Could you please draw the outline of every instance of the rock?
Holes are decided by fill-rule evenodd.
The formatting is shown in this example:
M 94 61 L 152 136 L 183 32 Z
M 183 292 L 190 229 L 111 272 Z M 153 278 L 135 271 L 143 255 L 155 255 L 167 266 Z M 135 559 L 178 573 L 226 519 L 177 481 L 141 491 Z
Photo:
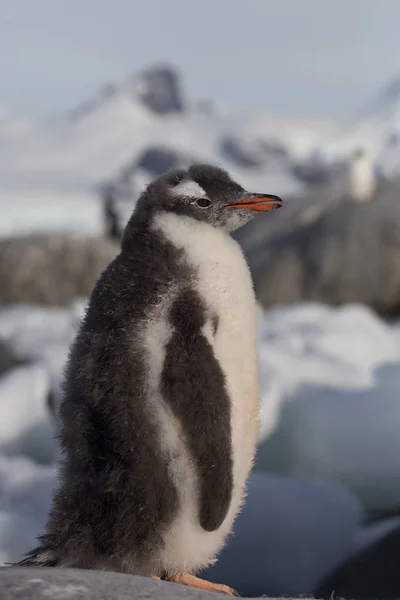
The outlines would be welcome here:
M 231 135 L 227 135 L 221 139 L 221 151 L 227 158 L 241 167 L 248 168 L 257 168 L 267 164 L 271 167 L 271 163 L 275 163 L 279 164 L 286 160 L 288 156 L 288 152 L 284 146 L 276 142 L 253 138 L 251 137 L 247 138 Z
M 349 303 L 364 303 L 383 315 L 397 314 L 400 309 L 400 272 L 397 266 L 400 260 L 400 182 L 395 181 L 380 190 L 374 201 L 366 204 L 359 204 L 331 189 L 322 192 L 310 194 L 307 198 L 296 198 L 286 202 L 286 206 L 275 215 L 266 215 L 268 221 L 262 217 L 252 222 L 235 236 L 242 245 L 249 261 L 259 302 L 265 307 L 280 304 L 290 304 L 305 301 L 317 301 L 334 305 Z
M 100 193 L 102 197 L 105 225 L 105 234 L 108 239 L 119 243 L 125 226 L 131 215 L 136 201 L 139 195 L 133 177 L 130 176 L 126 178 L 118 178 L 105 184 L 100 187 Z
M 46 405 L 48 410 L 55 425 L 58 426 L 58 414 L 57 416 L 59 402 L 58 397 L 58 391 L 54 385 L 54 388 L 50 388 L 47 393 L 46 398 Z
M 319 163 L 300 163 L 294 163 L 291 170 L 294 176 L 307 185 L 313 186 L 320 185 L 326 185 L 332 183 L 332 171 L 327 165 Z
M 122 231 L 118 209 L 118 201 L 114 194 L 118 193 L 110 187 L 105 194 L 104 201 L 104 207 L 106 227 L 106 234 L 107 238 L 113 240 L 118 241 L 121 239 Z
M 147 578 L 109 572 L 72 569 L 44 568 L 0 568 L 0 580 L 1 600 L 47 600 L 51 598 L 55 600 L 73 600 L 77 599 L 92 600 L 161 600 L 165 599 L 172 600 L 178 599 L 207 600 L 211 598 L 223 598 L 219 595 L 213 596 L 209 593 L 180 585 Z
M 336 190 L 332 187 L 326 187 L 322 191 L 310 192 L 306 196 L 284 197 L 284 205 L 282 209 L 258 216 L 246 225 L 233 232 L 233 236 L 242 246 L 248 258 L 252 260 L 250 267 L 254 266 L 256 255 L 266 247 L 270 241 L 279 238 L 296 231 L 307 223 L 314 221 L 322 214 L 340 203 L 340 198 Z
M 0 376 L 7 371 L 21 365 L 27 361 L 16 355 L 12 349 L 5 341 L 0 338 Z
M 224 155 L 230 160 L 242 167 L 260 167 L 265 163 L 265 159 L 262 153 L 259 152 L 260 148 L 252 146 L 233 136 L 227 136 L 221 140 L 221 149 Z
M 151 110 L 156 113 L 164 115 L 171 113 L 182 112 L 186 106 L 181 88 L 180 78 L 174 68 L 168 67 L 156 67 L 147 70 L 142 73 L 137 84 L 138 95 L 141 101 Z
M 186 109 L 186 102 L 182 89 L 180 76 L 174 68 L 169 66 L 156 66 L 147 69 L 136 75 L 131 75 L 120 83 L 109 82 L 99 90 L 95 97 L 85 101 L 74 108 L 67 113 L 67 118 L 72 121 L 79 121 L 92 114 L 103 107 L 119 101 L 122 97 L 125 101 L 131 101 L 133 106 L 143 104 L 148 110 L 159 115 L 164 115 L 180 113 Z
M 155 146 L 147 148 L 139 157 L 136 163 L 136 168 L 142 168 L 149 172 L 154 177 L 158 177 L 166 171 L 170 169 L 182 167 L 187 167 L 196 160 L 187 155 L 177 151 L 172 148 Z
M 321 582 L 316 592 L 316 597 L 334 600 L 336 598 L 347 598 L 367 600 L 394 599 L 400 598 L 400 572 L 398 564 L 398 559 L 400 552 L 400 526 L 371 546 L 355 554 L 343 563 Z
M 129 217 L 133 210 L 135 202 L 142 191 L 154 178 L 158 177 L 167 170 L 180 167 L 184 168 L 195 162 L 195 158 L 169 147 L 155 146 L 150 146 L 137 157 L 127 163 L 113 179 L 100 185 L 100 192 L 103 202 L 107 235 L 110 239 L 119 240 Z
M 33 303 L 47 305 L 67 305 L 77 297 L 87 296 L 91 291 L 99 275 L 118 253 L 119 247 L 115 242 L 101 238 L 92 238 L 75 235 L 41 235 L 0 240 L 0 305 L 15 303 Z

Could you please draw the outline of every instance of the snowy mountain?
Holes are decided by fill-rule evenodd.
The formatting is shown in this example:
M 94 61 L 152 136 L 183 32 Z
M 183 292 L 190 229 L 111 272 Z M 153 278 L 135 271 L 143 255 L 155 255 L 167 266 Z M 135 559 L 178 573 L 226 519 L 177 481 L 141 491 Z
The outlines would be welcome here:
M 301 183 L 291 172 L 291 156 L 305 154 L 317 141 L 326 124 L 317 120 L 308 122 L 302 120 L 264 115 L 239 113 L 211 102 L 196 102 L 189 100 L 178 75 L 171 67 L 155 67 L 133 76 L 118 84 L 109 84 L 91 99 L 66 114 L 43 120 L 36 120 L 28 116 L 14 116 L 8 112 L 0 113 L 0 152 L 2 159 L 0 166 L 0 235 L 43 229 L 83 230 L 92 233 L 100 228 L 98 202 L 103 189 L 117 189 L 117 195 L 128 201 L 127 210 L 131 212 L 134 200 L 145 184 L 166 168 L 197 160 L 212 162 L 225 166 L 243 185 L 255 190 L 264 190 L 286 196 L 300 191 Z M 85 204 L 85 218 L 76 217 L 76 210 Z M 65 220 L 67 211 L 75 214 L 74 223 Z M 47 217 L 52 202 L 53 207 L 51 219 Z M 53 216 L 59 210 L 59 218 Z
M 385 166 L 392 157 L 397 154 L 400 164 L 400 75 L 385 85 L 365 108 L 361 109 L 358 114 L 349 119 L 326 137 L 322 138 L 317 148 L 324 157 L 331 159 L 339 159 L 349 154 L 360 147 L 364 148 L 376 162 Z
M 92 234 L 104 229 L 103 209 L 100 200 L 113 198 L 126 218 L 132 210 L 136 198 L 146 184 L 168 168 L 187 165 L 194 161 L 204 161 L 222 165 L 247 188 L 257 190 L 264 190 L 286 197 L 302 192 L 305 186 L 330 182 L 338 176 L 331 163 L 341 165 L 355 149 L 361 146 L 367 150 L 382 175 L 391 177 L 397 174 L 400 164 L 400 78 L 391 81 L 366 108 L 343 124 L 335 125 L 328 120 L 238 111 L 209 100 L 196 101 L 191 99 L 179 74 L 170 66 L 156 66 L 128 77 L 123 82 L 106 84 L 99 92 L 70 111 L 52 118 L 38 119 L 30 115 L 15 115 L 8 110 L 0 110 L 0 151 L 2 158 L 0 166 L 0 235 L 46 230 L 79 231 Z

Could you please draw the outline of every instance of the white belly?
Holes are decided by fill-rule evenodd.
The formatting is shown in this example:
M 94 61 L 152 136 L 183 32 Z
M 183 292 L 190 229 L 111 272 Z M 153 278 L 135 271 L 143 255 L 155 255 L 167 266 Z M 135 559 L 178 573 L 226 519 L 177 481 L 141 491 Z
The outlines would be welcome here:
M 226 518 L 218 531 L 206 532 L 198 524 L 198 490 L 195 470 L 179 435 L 180 427 L 162 401 L 157 410 L 162 412 L 161 420 L 164 424 L 164 438 L 165 450 L 180 456 L 180 460 L 174 463 L 174 475 L 181 498 L 181 511 L 165 538 L 165 549 L 159 561 L 172 570 L 177 569 L 195 570 L 209 564 L 221 548 L 239 510 L 244 496 L 246 482 L 253 460 L 258 430 L 259 391 L 258 386 L 258 364 L 256 350 L 256 304 L 249 270 L 239 245 L 226 234 L 205 224 L 168 213 L 157 216 L 155 224 L 175 246 L 184 248 L 190 264 L 195 267 L 198 274 L 197 290 L 210 309 L 210 319 L 203 332 L 210 342 L 225 374 L 227 387 L 231 403 L 231 419 L 233 462 L 233 491 L 231 504 Z M 214 314 L 218 316 L 218 326 L 216 334 L 212 335 L 211 320 Z

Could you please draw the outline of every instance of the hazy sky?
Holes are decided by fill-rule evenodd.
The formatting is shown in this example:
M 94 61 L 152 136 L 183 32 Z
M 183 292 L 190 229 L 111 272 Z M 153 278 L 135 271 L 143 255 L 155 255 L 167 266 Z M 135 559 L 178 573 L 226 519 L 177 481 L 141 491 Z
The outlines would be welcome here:
M 400 73 L 400 0 L 27 0 L 0 0 L 0 105 L 53 112 L 71 107 L 94 94 L 97 88 L 107 81 L 119 79 L 151 62 L 175 63 L 185 77 L 186 85 L 192 97 L 220 99 L 242 108 L 265 107 L 275 111 L 343 115 L 364 104 L 386 80 Z

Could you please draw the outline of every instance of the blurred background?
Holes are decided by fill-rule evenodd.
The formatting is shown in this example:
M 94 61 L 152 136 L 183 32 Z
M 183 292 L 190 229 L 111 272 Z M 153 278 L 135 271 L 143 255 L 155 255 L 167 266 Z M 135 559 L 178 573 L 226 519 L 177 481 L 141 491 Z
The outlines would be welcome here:
M 167 169 L 200 161 L 222 165 L 244 188 L 281 195 L 286 203 L 281 210 L 264 215 L 234 234 L 249 261 L 260 310 L 259 349 L 263 418 L 257 462 L 245 508 L 237 523 L 235 534 L 217 564 L 205 575 L 237 588 L 244 595 L 301 595 L 361 597 L 400 597 L 398 558 L 400 551 L 400 207 L 400 3 L 396 0 L 213 0 L 113 0 L 0 0 L 0 564 L 17 559 L 33 546 L 45 520 L 55 479 L 57 412 L 63 364 L 93 284 L 118 251 L 120 235 L 140 193 L 149 182 Z

